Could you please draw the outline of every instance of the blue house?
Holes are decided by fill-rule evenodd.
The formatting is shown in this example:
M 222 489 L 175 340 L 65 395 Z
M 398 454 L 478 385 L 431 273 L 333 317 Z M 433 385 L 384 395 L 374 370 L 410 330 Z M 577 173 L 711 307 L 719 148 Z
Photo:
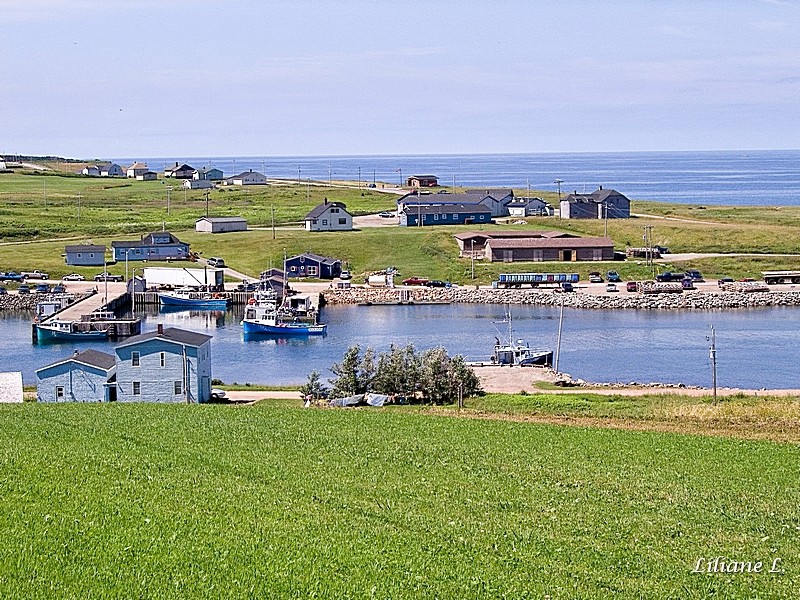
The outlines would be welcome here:
M 116 358 L 112 355 L 90 349 L 80 352 L 76 352 L 70 357 L 56 362 L 37 370 L 37 402 L 107 402 L 115 400 L 115 379 Z
M 489 224 L 492 219 L 492 210 L 479 203 L 459 204 L 407 205 L 399 214 L 400 226 L 420 226 L 471 224 Z
M 306 253 L 286 259 L 285 264 L 285 270 L 288 278 L 307 277 L 312 277 L 322 279 L 333 279 L 339 276 L 341 272 L 341 260 L 317 255 L 310 253 Z
M 70 245 L 65 247 L 65 260 L 67 265 L 78 266 L 103 266 L 105 263 L 105 255 L 106 247 L 99 245 Z
M 142 236 L 141 241 L 112 241 L 111 245 L 115 261 L 135 260 L 189 260 L 189 244 L 182 242 L 170 232 L 162 231 Z
M 211 400 L 211 336 L 174 328 L 165 328 L 159 323 L 157 330 L 129 338 L 115 349 L 116 363 L 117 400 L 121 402 L 177 402 L 202 403 Z

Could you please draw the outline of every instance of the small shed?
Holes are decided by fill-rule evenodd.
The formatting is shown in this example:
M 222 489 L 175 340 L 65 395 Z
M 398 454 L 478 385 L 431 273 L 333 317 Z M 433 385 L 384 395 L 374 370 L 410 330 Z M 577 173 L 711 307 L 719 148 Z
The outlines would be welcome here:
M 433 175 L 413 175 L 408 177 L 406 183 L 407 187 L 434 187 L 438 185 L 438 177 Z
M 305 253 L 286 259 L 285 264 L 286 273 L 288 278 L 307 277 L 312 277 L 322 279 L 333 279 L 339 276 L 341 272 L 341 260 L 322 256 L 310 253 Z
M 202 217 L 196 221 L 195 228 L 197 232 L 216 233 L 220 233 L 240 231 L 247 231 L 247 220 L 241 217 Z
M 212 181 L 203 179 L 184 179 L 182 186 L 187 189 L 210 189 L 214 188 L 214 184 Z
M 76 350 L 73 355 L 37 370 L 37 401 L 42 402 L 107 402 L 115 400 L 114 378 L 116 361 L 114 356 L 95 350 L 90 349 L 80 352 Z
M 105 263 L 105 257 L 106 247 L 101 245 L 70 245 L 65 247 L 65 261 L 67 265 L 76 266 L 103 266 Z
M 0 372 L 0 403 L 19 403 L 23 402 L 23 384 L 21 372 Z
M 149 170 L 135 176 L 136 180 L 141 181 L 153 181 L 157 180 L 158 176 L 157 172 L 149 171 Z

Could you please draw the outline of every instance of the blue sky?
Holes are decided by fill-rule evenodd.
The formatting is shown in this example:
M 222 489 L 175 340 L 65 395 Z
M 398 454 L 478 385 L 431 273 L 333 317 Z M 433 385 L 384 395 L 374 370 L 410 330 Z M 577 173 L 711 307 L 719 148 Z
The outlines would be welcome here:
M 47 154 L 86 158 L 124 156 L 287 155 L 749 149 L 798 149 L 800 84 L 800 0 L 664 1 L 498 1 L 494 2 L 301 0 L 293 2 L 200 1 L 0 0 L 0 153 Z

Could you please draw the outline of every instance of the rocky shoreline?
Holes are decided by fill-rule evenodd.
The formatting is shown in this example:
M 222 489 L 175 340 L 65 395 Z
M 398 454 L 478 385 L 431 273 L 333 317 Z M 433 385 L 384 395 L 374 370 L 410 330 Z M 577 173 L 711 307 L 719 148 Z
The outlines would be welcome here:
M 489 304 L 522 304 L 546 306 L 565 306 L 570 308 L 593 309 L 691 310 L 707 310 L 786 306 L 800 306 L 800 291 L 740 292 L 685 292 L 681 294 L 628 294 L 556 293 L 551 291 L 492 289 L 470 287 L 442 288 L 370 288 L 353 287 L 349 289 L 330 289 L 323 292 L 324 302 L 331 305 L 354 304 L 470 303 Z M 400 301 L 401 289 L 406 296 Z

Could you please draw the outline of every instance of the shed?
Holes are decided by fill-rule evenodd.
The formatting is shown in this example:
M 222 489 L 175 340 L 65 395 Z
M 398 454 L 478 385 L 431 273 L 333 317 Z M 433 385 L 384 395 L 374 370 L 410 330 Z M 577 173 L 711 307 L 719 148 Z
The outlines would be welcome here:
M 197 232 L 218 233 L 241 231 L 247 231 L 247 220 L 241 217 L 202 217 L 196 221 L 195 228 Z
M 23 403 L 23 384 L 21 372 L 0 372 L 0 403 Z
M 204 179 L 184 179 L 182 186 L 187 189 L 210 189 L 214 188 L 214 184 L 212 181 Z
M 117 400 L 121 402 L 172 402 L 203 403 L 211 400 L 211 336 L 176 328 L 165 328 L 160 323 L 156 330 L 129 338 L 115 348 L 116 362 Z
M 100 351 L 90 349 L 80 352 L 76 350 L 73 355 L 37 370 L 37 401 L 42 402 L 107 402 L 115 400 L 114 378 L 116 361 L 114 356 Z
M 101 266 L 105 265 L 105 257 L 106 247 L 99 245 L 70 245 L 65 247 L 65 261 L 67 265 L 76 266 Z
M 150 171 L 149 170 L 135 176 L 136 180 L 141 181 L 153 181 L 157 180 L 158 176 L 156 172 Z
M 614 259 L 613 241 L 609 238 L 579 237 L 533 237 L 529 238 L 491 238 L 486 241 L 485 248 L 485 258 L 491 262 L 556 261 L 610 261 Z
M 285 264 L 285 268 L 288 278 L 296 277 L 312 277 L 322 279 L 333 279 L 339 276 L 341 272 L 341 260 L 322 256 L 310 253 L 305 253 L 286 259 Z
M 346 209 L 346 204 L 339 202 L 329 202 L 326 197 L 324 202 L 313 209 L 304 217 L 305 227 L 306 231 L 347 231 L 353 229 L 352 216 Z
M 196 180 L 201 180 L 218 181 L 224 179 L 223 173 L 220 169 L 214 168 L 204 168 L 193 171 L 192 178 Z
M 406 185 L 410 187 L 434 187 L 438 185 L 438 177 L 434 175 L 413 175 L 407 178 Z

